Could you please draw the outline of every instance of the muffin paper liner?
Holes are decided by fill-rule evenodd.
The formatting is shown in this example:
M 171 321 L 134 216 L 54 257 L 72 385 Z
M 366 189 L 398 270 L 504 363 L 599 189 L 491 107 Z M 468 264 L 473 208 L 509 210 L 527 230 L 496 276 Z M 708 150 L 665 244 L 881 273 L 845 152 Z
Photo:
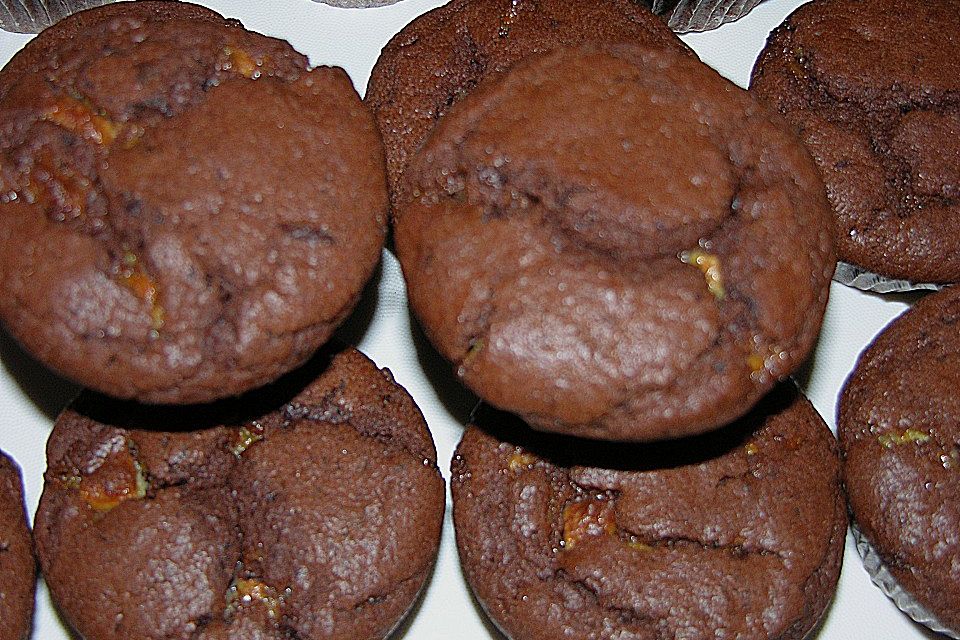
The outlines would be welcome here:
M 750 11 L 763 0 L 644 0 L 646 5 L 663 18 L 674 31 L 683 32 L 711 30 L 724 23 L 738 19 Z M 36 33 L 74 12 L 112 2 L 117 0 L 0 0 L 0 29 L 22 33 Z M 402 0 L 312 0 L 336 7 L 345 8 L 364 8 L 386 6 Z M 515 4 L 521 0 L 512 0 Z
M 845 285 L 866 291 L 878 293 L 896 293 L 920 290 L 942 290 L 946 285 L 933 283 L 915 283 L 905 280 L 892 279 L 866 270 L 860 267 L 843 262 L 838 262 L 834 273 L 833 280 Z
M 0 26 L 3 30 L 20 33 L 37 33 L 73 13 L 86 9 L 106 4 L 116 0 L 0 0 Z
M 678 32 L 701 31 L 717 28 L 724 23 L 738 19 L 750 11 L 763 0 L 644 0 L 645 4 L 665 20 L 670 28 Z M 354 8 L 382 6 L 395 3 L 401 0 L 313 0 L 338 7 Z M 511 0 L 516 5 L 524 0 Z
M 884 564 L 880 556 L 859 529 L 855 523 L 851 523 L 850 528 L 859 554 L 863 560 L 863 564 L 872 581 L 899 609 L 916 622 L 932 630 L 955 640 L 960 640 L 960 632 L 949 629 L 939 622 L 937 618 L 914 598 L 909 592 L 902 588 L 896 578 L 892 575 Z
M 763 0 L 645 0 L 645 4 L 651 8 L 656 14 L 664 18 L 671 29 L 678 32 L 703 31 L 717 28 L 724 23 L 738 19 L 750 11 Z

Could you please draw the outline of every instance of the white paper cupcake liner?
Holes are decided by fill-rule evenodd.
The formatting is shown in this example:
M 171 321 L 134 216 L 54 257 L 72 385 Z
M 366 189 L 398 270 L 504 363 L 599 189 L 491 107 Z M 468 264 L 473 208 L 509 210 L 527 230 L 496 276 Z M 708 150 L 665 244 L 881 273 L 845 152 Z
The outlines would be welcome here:
M 872 581 L 899 609 L 916 622 L 932 630 L 955 640 L 960 640 L 960 632 L 947 628 L 928 610 L 917 601 L 910 593 L 903 589 L 884 564 L 879 554 L 861 532 L 855 523 L 851 523 L 850 527 L 856 546 L 857 550 L 863 561 L 864 566 Z
M 890 278 L 868 271 L 860 267 L 843 262 L 838 262 L 834 273 L 833 280 L 845 285 L 867 291 L 879 293 L 895 293 L 922 290 L 942 290 L 946 285 L 931 283 L 918 283 Z

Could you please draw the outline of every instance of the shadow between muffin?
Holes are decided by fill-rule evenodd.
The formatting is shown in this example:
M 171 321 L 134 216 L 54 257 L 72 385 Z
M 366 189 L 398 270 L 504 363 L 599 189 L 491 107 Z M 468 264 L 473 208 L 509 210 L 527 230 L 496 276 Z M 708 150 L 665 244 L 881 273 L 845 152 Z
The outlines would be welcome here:
M 914 630 L 920 633 L 925 638 L 929 640 L 943 640 L 944 636 L 931 630 L 927 627 L 911 619 L 910 622 Z
M 60 627 L 67 632 L 70 640 L 85 640 L 67 621 L 58 603 L 51 597 L 50 602 L 55 615 L 55 618 Z M 40 574 L 38 582 L 38 590 L 39 588 L 39 582 L 42 581 L 47 589 L 49 589 L 45 582 L 44 577 Z M 27 637 L 34 637 L 32 634 Z
M 437 568 L 437 560 L 435 559 L 428 575 L 415 601 L 394 630 L 387 636 L 388 640 L 403 640 L 409 637 L 412 640 L 413 637 L 409 635 L 413 622 L 417 618 L 422 607 L 427 593 L 433 583 Z
M 473 392 L 459 382 L 450 363 L 433 347 L 412 311 L 408 309 L 409 322 L 418 362 L 446 411 L 452 415 L 461 428 L 469 422 L 480 400 Z
M 559 467 L 590 467 L 622 471 L 654 471 L 699 464 L 719 457 L 745 444 L 754 433 L 761 428 L 768 417 L 781 413 L 792 403 L 799 393 L 795 383 L 789 380 L 781 384 L 759 401 L 748 414 L 731 424 L 708 433 L 676 439 L 642 443 L 592 440 L 565 435 L 534 431 L 518 417 L 481 403 L 470 416 L 469 423 L 481 428 L 498 440 L 521 448 Z
M 324 346 L 302 366 L 282 376 L 274 382 L 241 395 L 204 404 L 182 405 L 144 405 L 132 400 L 122 400 L 109 397 L 93 391 L 87 391 L 80 395 L 71 407 L 74 411 L 98 422 L 130 430 L 138 429 L 171 432 L 193 431 L 220 426 L 240 425 L 256 420 L 288 403 L 317 378 L 328 368 L 335 355 L 348 346 L 334 338 Z
M 381 258 L 362 291 L 359 299 L 353 310 L 333 334 L 333 340 L 339 340 L 348 345 L 357 346 L 367 332 L 373 320 L 379 301 L 379 290 L 383 273 L 383 262 Z
M 509 636 L 505 635 L 493 622 L 471 588 L 463 572 L 461 564 L 460 575 L 464 585 L 464 588 L 469 595 L 470 601 L 489 636 L 491 640 L 510 640 Z
M 204 404 L 175 406 L 171 405 L 151 405 L 151 411 L 156 410 L 155 418 L 162 424 L 179 414 L 200 416 L 199 423 L 205 422 L 202 416 L 214 415 L 228 407 L 238 407 L 261 404 L 264 396 L 276 393 L 278 387 L 290 386 L 292 380 L 302 377 L 302 370 L 311 370 L 318 374 L 317 361 L 324 360 L 329 363 L 331 349 L 339 350 L 345 345 L 356 345 L 368 329 L 373 319 L 379 298 L 379 287 L 382 276 L 382 260 L 367 283 L 355 308 L 329 341 L 303 366 L 283 376 L 276 382 L 234 398 L 229 398 Z M 4 328 L 0 326 L 0 361 L 18 387 L 44 416 L 52 421 L 77 397 L 82 387 L 51 369 L 29 354 Z M 116 400 L 109 403 L 129 407 L 143 406 L 133 401 Z M 203 424 L 182 428 L 202 428 Z M 207 420 L 209 426 L 221 423 Z
M 47 367 L 27 352 L 22 347 L 4 328 L 0 328 L 0 360 L 12 379 L 31 402 L 44 416 L 52 421 L 77 396 L 81 387 Z

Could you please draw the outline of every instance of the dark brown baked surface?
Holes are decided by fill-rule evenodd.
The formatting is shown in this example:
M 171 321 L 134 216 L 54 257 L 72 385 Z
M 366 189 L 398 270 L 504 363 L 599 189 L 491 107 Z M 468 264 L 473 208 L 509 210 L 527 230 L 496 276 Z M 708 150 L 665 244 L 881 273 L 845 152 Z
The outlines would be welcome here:
M 513 640 L 553 640 L 564 637 L 602 640 L 627 637 L 648 640 L 722 637 L 763 640 L 800 640 L 813 628 L 832 598 L 839 574 L 847 524 L 835 440 L 811 404 L 788 383 L 769 394 L 749 415 L 730 427 L 694 438 L 642 446 L 589 442 L 527 431 L 506 413 L 486 412 L 469 428 L 458 448 L 452 467 L 453 514 L 462 566 L 473 591 L 494 622 Z
M 490 404 L 519 414 L 535 428 L 604 439 L 649 440 L 700 433 L 733 421 L 806 358 L 818 334 L 834 263 L 830 215 L 819 176 L 805 149 L 780 119 L 697 60 L 677 52 L 622 45 L 568 49 L 526 59 L 496 81 L 477 88 L 444 117 L 406 170 L 403 202 L 395 211 L 395 240 L 412 307 L 437 349 L 454 364 L 462 381 Z
M 92 639 L 220 640 L 228 638 L 383 639 L 409 610 L 430 573 L 437 552 L 444 505 L 444 487 L 433 443 L 418 407 L 390 375 L 352 348 L 334 355 L 323 353 L 302 369 L 237 404 L 191 409 L 158 409 L 145 415 L 142 407 L 107 402 L 103 397 L 88 393 L 60 416 L 47 446 L 48 468 L 36 523 L 37 552 L 46 581 L 64 618 L 84 637 Z
M 114 396 L 154 403 L 191 403 L 229 396 L 269 382 L 308 359 L 352 308 L 381 254 L 387 205 L 382 153 L 376 126 L 342 69 L 308 69 L 306 59 L 284 42 L 243 30 L 240 24 L 193 5 L 168 2 L 137 2 L 112 5 L 77 14 L 38 36 L 0 74 L 0 319 L 34 356 L 82 384 Z
M 631 0 L 592 0 L 585 2 L 572 2 L 568 0 L 454 0 L 413 20 L 385 46 L 371 73 L 364 100 L 374 113 L 384 140 L 391 195 L 395 204 L 401 176 L 408 161 L 443 115 L 485 78 L 505 70 L 527 55 L 556 48 L 592 42 L 605 43 L 627 41 L 690 52 L 664 23 L 645 7 Z
M 859 527 L 899 583 L 948 627 L 960 631 L 960 479 L 956 476 L 960 465 L 960 344 L 960 290 L 948 289 L 928 296 L 886 328 L 861 355 L 839 398 L 838 432 L 844 457 L 844 476 L 851 512 Z
M 31 536 L 27 522 L 20 468 L 5 454 L 0 451 L 0 638 L 12 640 L 26 640 L 30 632 L 34 606 L 36 579 L 36 571 Z
M 773 32 L 752 73 L 751 92 L 776 108 L 798 127 L 822 174 L 837 221 L 838 258 L 883 275 L 918 282 L 955 282 L 960 280 L 960 55 L 960 13 L 955 2 L 940 0 L 919 3 L 908 0 L 817 0 L 801 7 Z

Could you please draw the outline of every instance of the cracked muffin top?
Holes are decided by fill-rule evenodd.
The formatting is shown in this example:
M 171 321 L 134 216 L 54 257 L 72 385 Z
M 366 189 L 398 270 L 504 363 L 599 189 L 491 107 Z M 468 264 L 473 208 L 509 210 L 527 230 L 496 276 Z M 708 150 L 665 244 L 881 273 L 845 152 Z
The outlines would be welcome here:
M 960 336 L 956 330 L 960 319 L 960 290 L 955 287 L 927 296 L 888 326 L 861 355 L 841 394 L 838 405 L 838 433 L 844 457 L 844 478 L 852 517 L 898 583 L 946 627 L 960 632 L 960 495 L 960 395 Z
M 690 52 L 665 24 L 647 8 L 631 0 L 592 0 L 588 2 L 571 2 L 567 0 L 454 0 L 413 20 L 384 47 L 371 73 L 364 101 L 374 112 L 384 140 L 391 195 L 395 204 L 401 176 L 409 160 L 441 117 L 485 78 L 504 71 L 525 56 L 555 48 L 592 42 L 607 43 L 626 41 Z
M 26 640 L 30 632 L 34 606 L 36 573 L 31 536 L 27 522 L 20 469 L 7 455 L 0 451 L 0 615 L 0 638 L 12 640 Z
M 491 405 L 517 413 L 534 428 L 602 439 L 649 440 L 704 432 L 733 421 L 806 358 L 818 334 L 834 264 L 830 217 L 823 187 L 812 160 L 786 124 L 706 66 L 679 52 L 624 45 L 564 49 L 527 59 L 464 98 L 440 122 L 408 167 L 395 220 L 395 242 L 408 287 L 410 303 L 438 351 L 454 363 L 461 380 Z
M 385 231 L 387 200 L 382 151 L 376 126 L 342 69 L 308 68 L 306 59 L 284 42 L 252 33 L 206 9 L 182 3 L 140 2 L 111 5 L 76 14 L 39 35 L 0 74 L 0 320 L 34 356 L 82 384 L 110 395 L 153 403 L 203 402 L 240 393 L 273 380 L 308 359 L 352 308 L 380 256 Z
M 954 1 L 936 0 L 918 3 L 907 0 L 818 0 L 798 8 L 771 36 L 752 73 L 751 92 L 780 111 L 798 129 L 822 173 L 837 222 L 837 248 L 839 259 L 882 275 L 917 282 L 957 282 L 960 278 L 960 56 L 960 14 Z
M 461 562 L 472 589 L 496 625 L 512 640 L 550 640 L 566 637 L 594 640 L 738 639 L 745 640 L 800 640 L 813 628 L 834 595 L 847 525 L 835 439 L 809 402 L 788 382 L 774 390 L 747 416 L 727 428 L 690 439 L 643 445 L 586 442 L 524 430 L 514 417 L 491 411 L 483 412 L 461 441 L 452 465 L 453 514 Z
M 431 436 L 415 403 L 390 375 L 353 349 L 332 356 L 325 352 L 279 382 L 237 402 L 191 409 L 160 408 L 145 416 L 142 409 L 87 393 L 59 417 L 47 446 L 48 467 L 36 524 L 37 553 L 44 576 L 63 617 L 80 635 L 91 640 L 380 639 L 387 636 L 413 604 L 432 567 L 437 552 L 444 505 L 444 489 Z

